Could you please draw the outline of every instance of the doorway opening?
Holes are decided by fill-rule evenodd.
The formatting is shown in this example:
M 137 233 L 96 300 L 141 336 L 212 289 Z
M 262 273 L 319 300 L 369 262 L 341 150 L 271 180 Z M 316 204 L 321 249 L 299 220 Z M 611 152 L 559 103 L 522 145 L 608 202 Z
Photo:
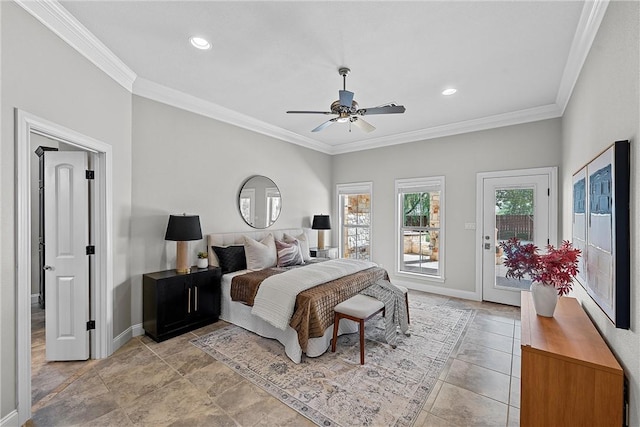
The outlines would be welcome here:
M 113 331 L 112 320 L 112 292 L 113 288 L 112 271 L 113 260 L 112 255 L 112 149 L 110 145 L 21 110 L 15 109 L 16 187 L 16 227 L 17 339 L 17 395 L 18 419 L 20 426 L 31 417 L 32 396 L 31 377 L 32 357 L 31 353 L 32 253 L 32 194 L 31 183 L 32 139 L 43 137 L 75 149 L 93 153 L 95 181 L 95 201 L 91 209 L 91 221 L 95 224 L 93 242 L 96 249 L 93 262 L 92 274 L 94 279 L 90 291 L 92 295 L 90 309 L 96 326 L 91 335 L 91 358 L 107 358 L 112 352 Z
M 521 280 L 506 277 L 507 270 L 503 263 L 504 255 L 500 243 L 512 238 L 544 248 L 549 244 L 556 244 L 557 236 L 557 167 L 482 173 L 477 174 L 477 209 L 476 258 L 477 262 L 476 291 L 485 300 L 509 305 L 520 306 L 520 290 L 529 289 L 530 281 L 525 279 Z
M 90 305 L 91 299 L 89 291 L 95 286 L 91 276 L 93 256 L 86 255 L 85 246 L 92 243 L 93 225 L 90 221 L 90 210 L 95 192 L 93 188 L 94 180 L 88 179 L 85 170 L 93 170 L 96 153 L 32 132 L 30 140 L 31 162 L 30 181 L 31 201 L 31 379 L 33 413 L 61 385 L 67 382 L 83 369 L 90 356 L 90 334 L 82 324 L 91 319 Z M 79 247 L 69 252 L 67 235 L 81 241 Z M 67 259 L 66 267 L 56 261 L 60 255 Z M 67 226 L 59 227 L 73 218 L 71 229 Z M 81 175 L 77 179 L 64 180 L 64 176 L 71 177 Z M 67 283 L 71 285 L 70 292 L 64 292 Z M 60 213 L 66 213 L 65 218 L 58 218 Z M 73 169 L 74 164 L 82 167 Z M 76 184 L 69 186 L 70 181 Z

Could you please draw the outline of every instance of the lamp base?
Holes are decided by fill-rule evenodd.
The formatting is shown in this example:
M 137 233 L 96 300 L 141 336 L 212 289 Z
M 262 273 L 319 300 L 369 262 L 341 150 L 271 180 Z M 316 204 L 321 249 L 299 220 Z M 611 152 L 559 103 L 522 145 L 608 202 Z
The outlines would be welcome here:
M 324 230 L 318 230 L 318 249 L 322 250 L 325 249 L 324 236 Z
M 190 273 L 190 268 L 188 260 L 188 241 L 177 241 L 177 247 L 176 268 L 176 272 L 181 273 Z

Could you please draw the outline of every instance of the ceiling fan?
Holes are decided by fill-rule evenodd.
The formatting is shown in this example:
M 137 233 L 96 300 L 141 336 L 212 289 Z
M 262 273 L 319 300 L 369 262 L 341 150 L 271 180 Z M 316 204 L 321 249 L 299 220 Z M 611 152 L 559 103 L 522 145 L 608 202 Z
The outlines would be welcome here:
M 405 107 L 394 103 L 386 104 L 381 106 L 369 108 L 359 108 L 358 104 L 354 99 L 354 93 L 346 90 L 346 77 L 350 72 L 349 68 L 343 67 L 338 70 L 343 79 L 343 90 L 339 90 L 339 99 L 333 102 L 330 107 L 330 111 L 287 111 L 287 113 L 296 114 L 323 114 L 327 115 L 334 114 L 337 116 L 321 124 L 312 130 L 312 132 L 318 132 L 337 122 L 340 123 L 351 123 L 358 127 L 365 132 L 370 132 L 376 129 L 361 117 L 368 115 L 405 113 Z

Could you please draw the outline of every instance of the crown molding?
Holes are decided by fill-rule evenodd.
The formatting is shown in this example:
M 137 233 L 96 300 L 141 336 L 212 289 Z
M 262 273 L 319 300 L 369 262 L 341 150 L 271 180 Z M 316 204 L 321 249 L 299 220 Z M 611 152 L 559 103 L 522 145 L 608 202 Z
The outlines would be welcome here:
M 140 77 L 134 82 L 133 94 L 140 96 L 201 115 L 271 137 L 325 153 L 331 155 L 331 146 L 259 120 L 216 104 Z
M 418 130 L 390 136 L 350 143 L 334 147 L 331 154 L 340 154 L 395 145 L 467 133 L 549 119 L 560 117 L 562 113 L 557 104 L 549 104 L 543 106 L 501 114 Z
M 139 77 L 95 36 L 55 0 L 13 0 L 19 5 L 131 93 L 227 123 L 287 142 L 332 155 L 412 142 L 553 118 L 562 116 L 603 18 L 610 0 L 595 0 L 585 2 L 561 80 L 555 103 L 538 107 L 424 129 L 390 136 L 358 141 L 338 146 L 333 146 L 264 122 L 216 104 Z
M 563 73 L 556 99 L 556 103 L 560 108 L 563 115 L 566 107 L 597 33 L 609 3 L 609 0 L 595 0 L 585 2 L 578 24 Z
M 136 78 L 136 74 L 83 25 L 55 0 L 13 0 L 19 5 L 49 29 L 118 83 L 131 93 L 133 85 Z

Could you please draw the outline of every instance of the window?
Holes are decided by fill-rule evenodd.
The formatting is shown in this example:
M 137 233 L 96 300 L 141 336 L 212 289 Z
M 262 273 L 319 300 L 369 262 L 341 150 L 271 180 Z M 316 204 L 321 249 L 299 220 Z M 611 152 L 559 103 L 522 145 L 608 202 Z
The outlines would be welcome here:
M 338 203 L 338 214 L 340 227 L 339 232 L 340 251 L 341 257 L 346 258 L 366 260 L 371 260 L 371 220 L 372 206 L 371 202 L 372 188 L 372 183 L 341 184 L 337 185 Z
M 239 204 L 241 213 L 243 217 L 250 225 L 254 226 L 255 216 L 255 202 L 254 204 L 255 196 L 255 189 L 242 189 L 240 196 Z
M 268 223 L 271 224 L 275 223 L 279 216 L 281 207 L 281 196 L 278 188 L 266 188 L 266 197 L 267 213 Z
M 398 239 L 397 251 L 398 257 L 398 273 L 406 273 L 412 275 L 421 275 L 443 280 L 444 276 L 443 266 L 444 228 L 444 177 L 434 177 L 430 178 L 406 179 L 396 180 L 397 217 Z

